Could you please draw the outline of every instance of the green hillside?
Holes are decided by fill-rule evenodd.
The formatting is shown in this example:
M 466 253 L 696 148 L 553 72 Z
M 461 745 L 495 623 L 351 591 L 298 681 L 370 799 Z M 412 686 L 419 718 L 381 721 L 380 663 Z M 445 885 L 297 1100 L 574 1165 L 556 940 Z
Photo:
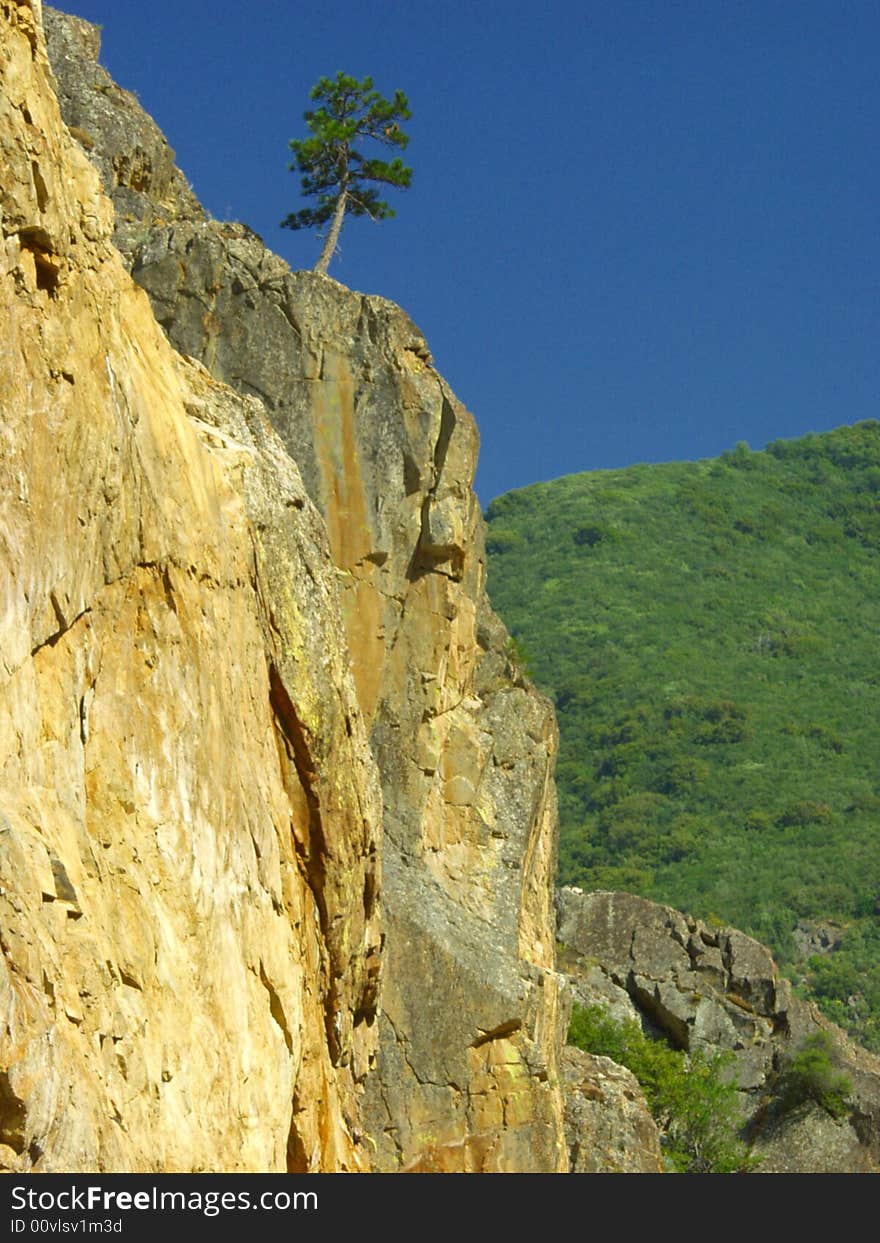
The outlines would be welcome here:
M 880 499 L 880 423 L 874 420 L 752 452 L 743 443 L 719 459 L 580 474 L 503 495 L 489 506 L 489 592 L 534 678 L 555 700 L 560 724 L 561 883 L 625 889 L 743 929 L 770 945 L 787 972 L 863 1043 L 880 1049 Z

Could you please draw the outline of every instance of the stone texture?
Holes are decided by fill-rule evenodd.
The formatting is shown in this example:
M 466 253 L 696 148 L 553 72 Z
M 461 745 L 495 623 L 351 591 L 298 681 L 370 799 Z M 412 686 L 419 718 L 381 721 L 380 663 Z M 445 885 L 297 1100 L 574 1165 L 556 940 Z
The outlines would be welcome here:
M 77 17 L 59 14 L 47 6 L 43 10 L 43 22 L 60 105 L 70 133 L 98 169 L 104 189 L 111 194 L 116 210 L 114 243 L 126 253 L 147 236 L 148 229 L 156 220 L 204 219 L 204 212 L 174 161 L 174 153 L 158 127 L 143 110 L 135 96 L 117 85 L 98 62 L 101 38 L 99 28 Z
M 377 774 L 350 674 L 337 572 L 330 565 L 325 527 L 257 400 L 237 396 L 171 349 L 109 240 L 113 214 L 93 170 L 60 120 L 35 4 L 0 0 L 0 236 L 0 311 L 4 327 L 0 381 L 0 1158 L 15 1171 L 362 1169 L 368 1164 L 359 1104 L 375 1047 L 379 931 L 376 908 L 381 812 Z
M 877 1173 L 878 1169 L 869 1146 L 861 1142 L 858 1133 L 846 1119 L 836 1120 L 816 1105 L 802 1107 L 792 1114 L 769 1120 L 762 1129 L 760 1141 L 761 1173 Z
M 382 1000 L 380 1075 L 370 1086 L 378 1168 L 398 1168 L 453 1144 L 453 1169 L 475 1133 L 484 1168 L 557 1168 L 563 1160 L 553 1046 L 559 1022 L 550 901 L 555 854 L 555 799 L 551 778 L 557 738 L 552 709 L 519 675 L 505 654 L 507 637 L 486 601 L 482 521 L 471 485 L 478 443 L 473 421 L 432 367 L 425 341 L 400 309 L 379 298 L 352 293 L 325 277 L 283 271 L 253 237 L 222 238 L 210 224 L 203 233 L 217 260 L 210 267 L 216 310 L 195 316 L 190 308 L 204 306 L 206 274 L 190 264 L 186 292 L 178 285 L 192 235 L 188 229 L 156 234 L 134 267 L 175 344 L 245 391 L 260 392 L 325 517 L 340 581 L 356 686 L 382 777 L 386 837 L 384 893 L 388 963 Z M 487 1115 L 483 1107 L 486 1052 L 473 1053 L 494 1030 L 511 1031 L 519 1062 L 501 1095 L 516 1097 L 517 1107 Z M 436 998 L 426 1023 L 425 978 Z M 246 258 L 250 281 L 238 276 Z M 253 305 L 241 305 L 244 287 Z
M 564 1050 L 562 1061 L 565 1102 L 565 1130 L 569 1143 L 570 1173 L 665 1173 L 660 1146 L 660 1135 L 637 1081 L 630 1071 L 605 1057 L 591 1055 L 570 1046 Z
M 625 893 L 600 892 L 588 893 L 568 886 L 557 892 L 558 936 L 563 947 L 559 959 L 580 1002 L 607 1005 L 620 1017 L 627 1017 L 627 1006 L 649 1032 L 664 1036 L 683 1050 L 732 1051 L 751 1142 L 765 1172 L 843 1172 L 880 1171 L 880 1059 L 856 1046 L 812 1005 L 797 999 L 766 948 L 736 929 L 712 927 L 668 907 Z M 836 1064 L 853 1083 L 847 1117 L 838 1121 L 814 1105 L 781 1115 L 775 1104 L 774 1086 L 791 1057 L 809 1037 L 821 1031 L 831 1034 Z

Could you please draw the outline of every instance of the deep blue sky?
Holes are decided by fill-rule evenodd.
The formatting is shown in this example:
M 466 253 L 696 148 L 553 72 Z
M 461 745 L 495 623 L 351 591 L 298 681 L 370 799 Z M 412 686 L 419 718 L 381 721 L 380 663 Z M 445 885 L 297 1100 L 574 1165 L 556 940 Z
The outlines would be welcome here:
M 214 216 L 244 220 L 294 267 L 311 267 L 320 248 L 314 233 L 282 231 L 279 219 L 301 206 L 298 175 L 287 171 L 289 138 L 302 137 L 309 90 L 321 76 L 370 74 L 381 92 L 406 91 L 413 111 L 405 160 L 415 168 L 412 189 L 388 194 L 399 215 L 387 222 L 349 221 L 331 274 L 353 288 L 390 297 L 405 308 L 426 335 L 440 370 L 480 423 L 482 446 L 477 485 L 482 503 L 511 488 L 581 470 L 714 455 L 744 439 L 755 449 L 772 440 L 879 416 L 880 362 L 877 127 L 880 116 L 880 5 L 874 0 L 548 0 L 314 1 L 67 0 L 69 10 L 104 25 L 102 63 L 158 119 L 199 197 Z

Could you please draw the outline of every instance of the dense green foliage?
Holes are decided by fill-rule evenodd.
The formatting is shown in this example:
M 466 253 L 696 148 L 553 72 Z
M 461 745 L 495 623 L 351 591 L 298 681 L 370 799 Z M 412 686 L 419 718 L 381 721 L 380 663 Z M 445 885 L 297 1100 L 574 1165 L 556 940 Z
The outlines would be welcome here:
M 618 1022 L 603 1007 L 574 1005 L 568 1042 L 590 1053 L 601 1054 L 630 1069 L 642 1087 L 648 1106 L 660 1129 L 664 1154 L 672 1170 L 684 1173 L 729 1173 L 754 1169 L 757 1163 L 738 1136 L 741 1124 L 736 1083 L 728 1076 L 733 1054 L 715 1054 L 711 1059 L 697 1053 L 689 1057 L 660 1040 L 649 1039 L 633 1020 Z
M 301 172 L 301 194 L 316 199 L 316 205 L 290 214 L 281 222 L 283 227 L 297 230 L 333 223 L 317 267 L 324 272 L 334 250 L 344 215 L 367 216 L 377 221 L 395 215 L 388 203 L 379 198 L 374 183 L 408 189 L 413 172 L 397 156 L 389 162 L 365 155 L 360 147 L 373 144 L 404 149 L 409 137 L 400 129 L 400 121 L 411 117 L 406 96 L 399 90 L 390 101 L 375 91 L 370 76 L 362 81 L 340 72 L 335 79 L 321 78 L 309 95 L 320 106 L 303 114 L 312 136 L 293 140 L 288 144 L 296 157 L 289 170 Z
M 833 1044 L 825 1032 L 819 1032 L 807 1039 L 791 1060 L 781 1077 L 776 1089 L 781 1109 L 793 1109 L 806 1102 L 818 1104 L 835 1118 L 843 1117 L 848 1111 L 848 1099 L 852 1092 L 852 1084 L 846 1074 L 835 1067 L 833 1057 Z
M 537 680 L 556 703 L 562 736 L 558 772 L 562 829 L 559 880 L 592 888 L 622 888 L 743 929 L 768 944 L 789 974 L 862 1043 L 880 1049 L 880 666 L 880 422 L 870 421 L 751 452 L 744 444 L 714 460 L 581 474 L 506 494 L 489 507 L 490 594 Z M 810 927 L 835 920 L 843 937 L 836 952 L 816 954 L 809 941 Z

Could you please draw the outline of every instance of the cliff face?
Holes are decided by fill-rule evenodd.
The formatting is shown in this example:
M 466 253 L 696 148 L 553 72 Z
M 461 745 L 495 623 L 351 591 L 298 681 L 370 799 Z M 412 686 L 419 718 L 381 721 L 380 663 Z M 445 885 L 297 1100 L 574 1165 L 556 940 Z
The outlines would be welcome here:
M 550 910 L 555 821 L 551 769 L 556 739 L 552 712 L 507 659 L 506 634 L 485 603 L 482 522 L 470 487 L 478 442 L 472 420 L 432 367 L 425 341 L 399 308 L 306 273 L 292 274 L 246 227 L 206 221 L 156 127 L 96 64 L 98 33 L 83 21 L 44 11 L 67 132 L 57 112 L 35 5 L 2 3 L 4 74 L 2 112 L 5 353 L 2 400 L 4 618 L 0 744 L 5 1045 L 0 1056 L 0 1142 L 12 1169 L 561 1169 L 565 1163 L 556 1054 L 561 1022 Z M 154 304 L 130 282 L 109 239 L 115 216 L 85 155 L 99 168 L 116 206 L 114 240 Z M 153 315 L 177 347 L 204 365 L 174 355 Z M 382 932 L 376 913 L 382 855 Z
M 2 552 L 0 658 L 0 1146 L 2 1163 L 16 1170 L 364 1168 L 366 1159 L 358 1134 L 359 1095 L 374 1049 L 379 934 L 375 906 L 381 814 L 377 775 L 349 671 L 337 576 L 330 565 L 323 523 L 257 401 L 237 396 L 173 353 L 110 242 L 112 214 L 94 171 L 64 129 L 54 96 L 35 5 L 3 3 L 0 8 L 3 89 L 0 105 L 3 365 L 0 371 L 0 548 Z
M 399 308 L 309 273 L 293 273 L 244 226 L 207 220 L 155 125 L 97 64 L 98 31 L 28 0 L 0 0 L 0 301 L 4 326 L 0 402 L 0 1167 L 12 1170 L 562 1170 L 590 1172 L 660 1170 L 659 1137 L 632 1076 L 613 1064 L 569 1049 L 558 1065 L 566 1007 L 554 960 L 552 885 L 555 838 L 553 712 L 515 668 L 505 631 L 486 604 L 482 522 L 471 488 L 478 443 L 474 423 L 433 367 L 425 339 Z M 761 945 L 638 898 L 562 891 L 559 923 L 571 988 L 662 1031 L 681 1048 L 731 1049 L 763 1170 L 877 1169 L 880 1149 L 880 1065 L 795 998 Z M 853 1092 L 844 1119 L 812 1104 L 784 1114 L 773 1105 L 773 1087 L 792 1050 L 818 1030 L 830 1031 Z M 45 21 L 56 78 L 49 72 L 41 22 Z

